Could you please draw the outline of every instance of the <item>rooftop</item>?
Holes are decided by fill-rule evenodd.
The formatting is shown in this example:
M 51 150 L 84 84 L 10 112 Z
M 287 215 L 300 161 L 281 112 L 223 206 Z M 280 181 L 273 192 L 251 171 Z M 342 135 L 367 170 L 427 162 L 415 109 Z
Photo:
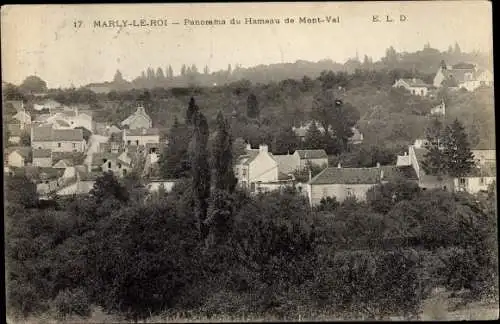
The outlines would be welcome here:
M 50 158 L 52 155 L 52 153 L 50 149 L 34 149 L 33 152 L 33 158 Z
M 144 128 L 140 128 L 138 129 L 131 129 L 125 130 L 125 136 L 155 136 L 159 135 L 159 129 L 155 128 L 150 128 L 146 129 Z
M 313 150 L 296 150 L 301 159 L 313 159 L 328 158 L 328 156 L 325 150 L 321 149 L 317 149 Z
M 362 168 L 346 168 L 330 167 L 325 169 L 313 178 L 311 179 L 310 184 L 378 184 L 381 180 L 386 181 L 390 181 L 399 178 L 403 178 L 409 180 L 417 180 L 417 175 L 411 166 L 405 166 L 401 167 L 395 166 L 380 166 L 382 167 Z

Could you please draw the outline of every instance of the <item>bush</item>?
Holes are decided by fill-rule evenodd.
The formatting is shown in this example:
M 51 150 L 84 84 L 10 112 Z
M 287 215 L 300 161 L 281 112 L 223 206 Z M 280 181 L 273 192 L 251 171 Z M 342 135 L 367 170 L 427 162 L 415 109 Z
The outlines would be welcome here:
M 59 293 L 54 300 L 54 308 L 58 316 L 63 317 L 70 315 L 76 315 L 84 317 L 88 317 L 91 312 L 89 300 L 87 295 L 82 288 L 71 290 L 64 290 Z

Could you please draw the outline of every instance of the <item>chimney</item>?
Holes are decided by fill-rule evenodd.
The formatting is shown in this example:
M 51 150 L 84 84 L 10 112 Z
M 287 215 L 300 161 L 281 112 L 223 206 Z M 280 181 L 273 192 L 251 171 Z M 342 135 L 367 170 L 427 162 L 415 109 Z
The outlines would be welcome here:
M 312 177 L 312 172 L 310 168 L 309 167 L 308 173 L 309 177 L 309 181 L 311 181 Z
M 341 163 L 339 162 L 337 166 L 337 168 L 339 168 L 340 170 L 341 166 Z
M 268 152 L 268 146 L 263 144 L 262 144 L 260 145 L 259 146 L 259 151 L 262 152 Z
M 377 168 L 380 168 L 380 163 L 378 161 L 376 164 Z
M 251 150 L 251 144 L 246 144 L 246 150 L 249 150 L 247 151 Z
M 404 156 L 407 156 L 409 154 L 406 152 L 404 152 Z
M 384 172 L 382 169 L 380 172 L 380 180 L 383 180 L 384 176 Z

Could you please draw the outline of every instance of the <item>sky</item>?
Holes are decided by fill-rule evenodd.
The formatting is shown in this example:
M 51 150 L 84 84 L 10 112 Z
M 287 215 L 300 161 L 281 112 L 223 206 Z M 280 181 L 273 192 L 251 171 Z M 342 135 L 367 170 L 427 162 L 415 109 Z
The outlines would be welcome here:
M 412 2 L 279 3 L 153 4 L 73 5 L 21 5 L 3 6 L 1 13 L 2 77 L 4 81 L 19 84 L 29 75 L 36 75 L 45 80 L 50 88 L 79 86 L 94 82 L 110 81 L 118 69 L 126 80 L 134 79 L 145 69 L 172 66 L 175 74 L 179 73 L 182 64 L 195 64 L 201 72 L 206 64 L 212 71 L 227 68 L 228 64 L 250 67 L 261 64 L 329 59 L 342 63 L 358 54 L 362 60 L 365 54 L 376 60 L 385 55 L 385 49 L 392 45 L 397 51 L 411 52 L 422 49 L 424 44 L 429 43 L 434 48 L 445 50 L 457 41 L 463 51 L 479 50 L 492 53 L 492 22 L 491 3 L 487 1 L 416 1 Z M 139 25 L 141 20 L 167 20 L 167 26 L 117 27 L 94 27 L 94 22 L 112 19 Z M 340 23 L 299 24 L 299 17 L 324 18 L 328 16 L 339 17 Z M 213 19 L 226 20 L 226 25 L 204 26 L 184 25 L 184 19 L 201 20 Z M 266 19 L 280 19 L 280 24 L 266 25 L 244 23 L 245 18 Z M 372 22 L 375 14 L 383 21 L 387 15 L 395 22 Z M 241 25 L 228 24 L 231 18 L 243 20 Z M 293 18 L 295 23 L 284 24 L 284 18 Z M 405 15 L 406 21 L 400 22 L 400 15 Z

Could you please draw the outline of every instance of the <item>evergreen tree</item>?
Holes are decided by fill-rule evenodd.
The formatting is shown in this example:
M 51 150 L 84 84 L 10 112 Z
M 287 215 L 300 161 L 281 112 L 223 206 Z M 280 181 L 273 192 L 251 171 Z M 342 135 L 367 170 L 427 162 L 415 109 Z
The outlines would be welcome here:
M 250 118 L 258 118 L 260 113 L 259 108 L 259 104 L 256 96 L 252 93 L 248 96 L 247 101 L 247 117 Z
M 190 125 L 193 123 L 193 119 L 197 112 L 199 111 L 199 107 L 197 106 L 193 97 L 191 97 L 186 113 L 186 124 Z
M 439 119 L 435 118 L 432 121 L 430 125 L 426 128 L 425 133 L 427 143 L 426 147 L 427 151 L 424 155 L 424 159 L 422 163 L 423 168 L 426 173 L 430 175 L 435 175 L 440 176 L 446 174 L 446 163 L 441 149 L 443 144 L 444 131 L 444 127 L 442 123 Z
M 160 172 L 163 178 L 181 178 L 187 176 L 189 169 L 189 159 L 188 155 L 189 135 L 188 130 L 186 126 L 179 123 L 177 117 L 175 117 L 173 126 L 171 127 L 169 137 L 169 144 L 161 155 L 159 161 Z
M 273 150 L 274 154 L 284 154 L 288 153 L 292 154 L 298 148 L 299 144 L 299 140 L 296 135 L 291 126 L 289 126 L 280 129 L 275 138 L 275 144 Z
M 119 70 L 117 70 L 114 76 L 113 82 L 114 81 L 116 83 L 120 83 L 124 81 L 122 74 Z
M 208 205 L 208 199 L 210 195 L 210 177 L 211 179 L 210 172 L 208 148 L 208 142 L 209 132 L 207 120 L 203 114 L 197 110 L 194 114 L 192 121 L 193 128 L 190 146 L 190 158 L 192 182 L 192 188 L 194 195 L 194 205 L 195 215 L 198 222 L 199 230 L 203 240 L 207 234 L 207 227 L 205 221 L 207 217 Z
M 324 137 L 322 133 L 318 128 L 316 122 L 313 121 L 308 128 L 305 137 L 304 144 L 304 148 L 307 149 L 323 149 L 324 147 Z
M 164 73 L 161 67 L 158 67 L 157 70 L 156 74 L 156 78 L 158 81 L 162 81 L 166 78 L 165 77 Z
M 204 74 L 207 75 L 209 74 L 209 69 L 207 65 L 205 65 L 204 70 Z
M 219 111 L 216 122 L 217 124 L 217 131 L 212 150 L 213 158 L 212 156 L 214 175 L 214 179 L 215 189 L 224 190 L 231 192 L 233 191 L 236 184 L 236 180 L 232 165 L 232 139 L 229 131 L 229 127 L 221 112 Z
M 181 68 L 180 74 L 182 75 L 180 76 L 185 76 L 187 71 L 185 70 L 187 69 L 185 64 L 183 64 Z
M 444 148 L 443 153 L 445 157 L 447 171 L 450 176 L 455 177 L 463 177 L 469 173 L 475 165 L 473 153 L 471 152 L 470 145 L 467 138 L 467 135 L 463 126 L 456 118 L 453 123 L 446 128 L 446 135 L 444 141 Z
M 173 74 L 173 69 L 171 65 L 169 65 L 167 71 L 167 77 L 170 79 L 172 79 L 174 75 Z
M 458 42 L 455 42 L 454 50 L 454 54 L 457 55 L 461 54 L 461 50 L 459 45 Z

